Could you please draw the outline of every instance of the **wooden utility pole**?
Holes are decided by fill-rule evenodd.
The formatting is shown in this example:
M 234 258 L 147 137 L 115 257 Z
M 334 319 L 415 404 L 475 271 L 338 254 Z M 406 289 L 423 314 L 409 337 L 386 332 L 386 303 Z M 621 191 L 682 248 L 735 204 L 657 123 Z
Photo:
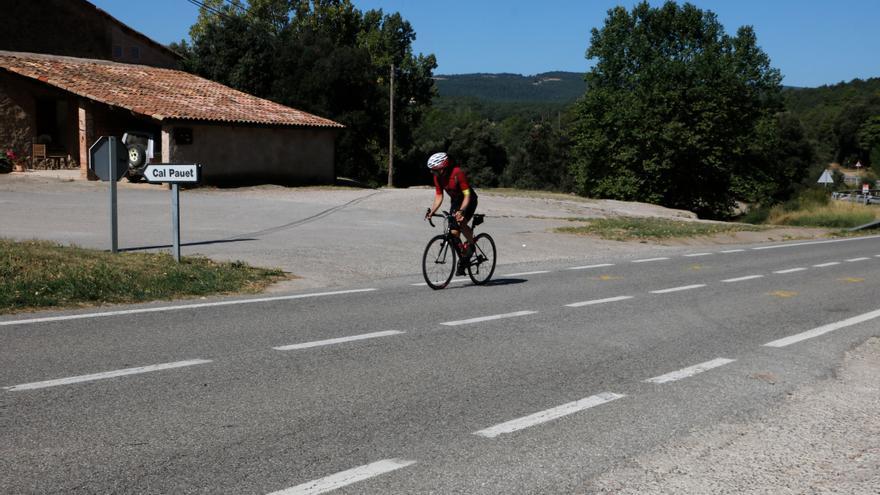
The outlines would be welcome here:
M 390 100 L 389 123 L 389 140 L 388 173 L 388 181 L 387 185 L 389 188 L 393 187 L 393 169 L 394 135 L 394 65 L 392 62 L 390 73 Z

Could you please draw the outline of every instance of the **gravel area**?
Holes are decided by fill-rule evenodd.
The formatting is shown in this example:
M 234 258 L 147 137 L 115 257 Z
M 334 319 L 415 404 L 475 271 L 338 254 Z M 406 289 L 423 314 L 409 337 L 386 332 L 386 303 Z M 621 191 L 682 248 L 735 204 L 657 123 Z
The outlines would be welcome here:
M 182 191 L 181 234 L 184 256 L 201 255 L 228 261 L 241 260 L 256 266 L 277 267 L 297 277 L 271 287 L 272 292 L 328 287 L 345 287 L 376 283 L 377 279 L 420 275 L 421 254 L 428 239 L 441 231 L 421 220 L 434 195 L 427 186 L 404 189 L 366 189 L 331 187 L 291 188 L 267 185 L 241 188 L 200 188 Z M 698 221 L 692 213 L 643 203 L 585 199 L 574 195 L 485 190 L 479 191 L 479 209 L 488 219 L 477 230 L 491 233 L 497 244 L 499 265 L 551 262 L 584 262 L 656 253 L 672 253 L 699 246 L 811 238 L 826 234 L 822 229 L 789 228 L 655 242 L 617 242 L 588 236 L 554 233 L 555 227 L 573 225 L 568 219 L 625 216 L 656 217 Z M 11 238 L 38 238 L 102 249 L 107 247 L 106 183 L 81 180 L 78 171 L 38 171 L 0 175 L 0 208 L 7 208 L 0 220 L 0 232 Z M 168 191 L 161 185 L 135 184 L 119 181 L 120 248 L 140 250 L 168 250 L 160 245 L 169 242 Z
M 605 473 L 590 483 L 585 493 L 648 494 L 686 493 L 691 494 L 880 494 L 880 353 L 880 338 L 873 338 L 848 353 L 834 378 L 796 390 L 779 408 L 757 421 L 745 424 L 721 424 L 665 445 L 656 451 L 632 459 L 619 468 Z

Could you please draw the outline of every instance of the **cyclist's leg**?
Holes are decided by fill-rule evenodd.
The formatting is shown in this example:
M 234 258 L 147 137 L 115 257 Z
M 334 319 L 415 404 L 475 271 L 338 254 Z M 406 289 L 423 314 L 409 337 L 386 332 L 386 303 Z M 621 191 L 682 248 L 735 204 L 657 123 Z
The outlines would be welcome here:
M 463 213 L 464 218 L 460 225 L 461 231 L 465 236 L 468 246 L 473 246 L 474 240 L 473 231 L 469 224 L 475 213 L 477 207 L 478 201 L 475 195 L 472 197 L 467 209 Z

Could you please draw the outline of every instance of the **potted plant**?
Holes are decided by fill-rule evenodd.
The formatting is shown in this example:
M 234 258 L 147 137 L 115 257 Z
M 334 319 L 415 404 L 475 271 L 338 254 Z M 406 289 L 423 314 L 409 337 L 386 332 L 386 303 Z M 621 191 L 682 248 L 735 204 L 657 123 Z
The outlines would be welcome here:
M 7 149 L 3 155 L 0 155 L 0 173 L 8 173 L 13 171 L 15 167 L 15 154 L 12 149 Z

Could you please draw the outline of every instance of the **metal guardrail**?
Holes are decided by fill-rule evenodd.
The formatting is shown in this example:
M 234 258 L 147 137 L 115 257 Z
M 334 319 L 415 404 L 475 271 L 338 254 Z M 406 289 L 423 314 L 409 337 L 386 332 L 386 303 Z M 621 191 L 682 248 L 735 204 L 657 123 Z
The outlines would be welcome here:
M 843 191 L 832 193 L 832 199 L 843 201 L 848 201 L 856 203 L 869 204 L 880 204 L 880 189 L 872 189 L 867 194 L 863 194 L 861 190 Z

